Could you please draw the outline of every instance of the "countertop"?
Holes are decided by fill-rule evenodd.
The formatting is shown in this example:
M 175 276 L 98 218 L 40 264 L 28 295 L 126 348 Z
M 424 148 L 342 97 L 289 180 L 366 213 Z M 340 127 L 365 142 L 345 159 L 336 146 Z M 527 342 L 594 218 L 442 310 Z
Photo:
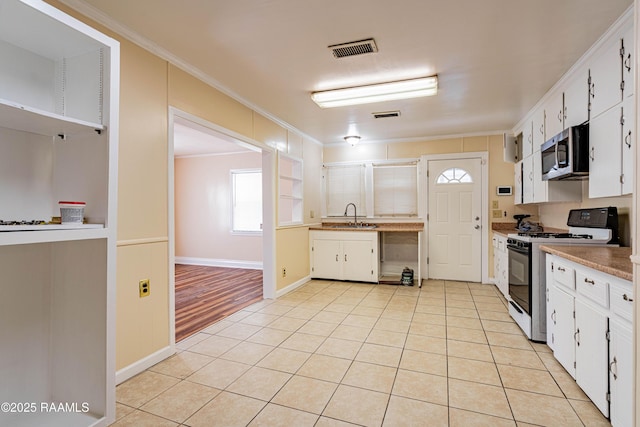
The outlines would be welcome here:
M 312 226 L 308 229 L 313 230 L 336 231 L 364 231 L 387 232 L 420 232 L 424 231 L 424 222 L 417 222 L 415 223 L 366 223 L 371 225 L 375 224 L 376 228 L 337 228 L 331 227 L 340 224 L 338 223 L 324 223 L 318 226 Z
M 518 230 L 514 227 L 516 227 L 516 223 L 508 222 L 496 222 L 491 224 L 491 231 L 495 233 L 499 234 L 505 237 L 510 234 L 518 233 Z M 543 227 L 543 231 L 546 232 L 563 233 L 569 231 L 565 229 L 561 229 L 550 227 Z
M 541 245 L 540 249 L 548 253 L 559 256 L 566 259 L 625 280 L 633 281 L 633 267 L 630 258 L 632 249 L 628 247 L 595 246 Z

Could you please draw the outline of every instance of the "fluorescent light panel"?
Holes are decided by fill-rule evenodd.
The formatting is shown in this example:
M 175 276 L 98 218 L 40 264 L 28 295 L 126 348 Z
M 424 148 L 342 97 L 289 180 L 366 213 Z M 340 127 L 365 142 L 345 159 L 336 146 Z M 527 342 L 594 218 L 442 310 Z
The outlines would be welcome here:
M 405 99 L 435 95 L 437 93 L 438 83 L 437 76 L 431 76 L 429 77 L 378 84 L 316 92 L 312 93 L 312 100 L 318 104 L 321 108 L 327 108 L 372 103 L 392 100 Z

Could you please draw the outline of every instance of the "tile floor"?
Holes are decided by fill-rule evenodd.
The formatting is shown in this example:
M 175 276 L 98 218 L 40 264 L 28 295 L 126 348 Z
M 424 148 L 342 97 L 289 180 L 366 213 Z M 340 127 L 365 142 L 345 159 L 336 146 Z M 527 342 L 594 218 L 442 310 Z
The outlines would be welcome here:
M 557 362 L 546 345 L 529 342 L 509 316 L 504 300 L 494 286 L 463 282 L 425 281 L 422 288 L 323 281 L 314 280 L 275 301 L 266 300 L 244 309 L 177 344 L 178 353 L 117 387 L 117 426 L 317 426 L 555 426 L 610 425 Z

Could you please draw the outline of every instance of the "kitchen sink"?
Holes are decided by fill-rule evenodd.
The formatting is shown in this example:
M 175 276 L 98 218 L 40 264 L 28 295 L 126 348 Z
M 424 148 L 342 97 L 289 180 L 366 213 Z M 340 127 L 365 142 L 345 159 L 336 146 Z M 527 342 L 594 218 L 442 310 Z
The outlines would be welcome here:
M 377 228 L 377 225 L 373 224 L 364 224 L 366 225 L 360 224 L 355 225 L 353 224 L 332 224 L 323 226 L 328 228 L 335 229 L 361 229 L 368 230 Z

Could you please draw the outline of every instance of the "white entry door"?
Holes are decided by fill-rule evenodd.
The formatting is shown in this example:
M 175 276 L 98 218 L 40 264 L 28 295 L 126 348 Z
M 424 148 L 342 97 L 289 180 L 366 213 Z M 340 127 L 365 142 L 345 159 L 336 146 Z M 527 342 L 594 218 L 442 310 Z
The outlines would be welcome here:
M 481 159 L 477 158 L 470 159 L 432 160 L 428 161 L 428 259 L 429 278 L 481 282 L 482 270 L 481 266 L 482 216 L 482 172 Z

